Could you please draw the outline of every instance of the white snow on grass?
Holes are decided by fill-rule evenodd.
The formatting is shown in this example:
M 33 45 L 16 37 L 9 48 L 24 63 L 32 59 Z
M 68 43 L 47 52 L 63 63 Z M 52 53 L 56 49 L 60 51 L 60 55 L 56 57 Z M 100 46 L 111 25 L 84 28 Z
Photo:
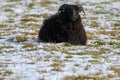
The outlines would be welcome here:
M 86 78 L 87 80 L 87 75 L 91 79 L 93 79 L 98 78 L 96 79 L 102 78 L 105 80 L 113 80 L 120 79 L 120 31 L 119 29 L 120 25 L 119 21 L 120 21 L 119 13 L 120 11 L 119 7 L 120 2 L 119 1 L 109 0 L 103 1 L 105 0 L 72 0 L 74 1 L 68 0 L 63 0 L 65 1 L 57 0 L 49 0 L 54 2 L 53 3 L 48 1 L 48 5 L 47 6 L 43 6 L 40 4 L 40 0 L 23 0 L 19 1 L 11 0 L 1 0 L 0 3 L 0 80 L 45 80 L 64 80 L 65 77 L 70 76 L 78 76 L 78 79 L 80 79 L 79 76 L 86 76 L 85 80 Z M 67 43 L 46 43 L 42 42 L 38 43 L 37 40 L 39 28 L 41 27 L 43 20 L 51 15 L 55 14 L 60 5 L 64 3 L 74 3 L 78 1 L 83 5 L 85 9 L 86 15 L 81 14 L 83 19 L 82 18 L 88 37 L 88 43 L 86 46 L 78 45 L 74 45 Z M 24 41 L 20 42 L 19 42 L 16 37 L 18 34 L 21 38 L 19 39 Z M 75 80 L 71 78 L 70 80 Z M 22 36 L 27 36 L 27 39 L 26 37 Z M 115 25 L 116 22 L 116 27 Z M 112 69 L 110 68 L 113 67 Z

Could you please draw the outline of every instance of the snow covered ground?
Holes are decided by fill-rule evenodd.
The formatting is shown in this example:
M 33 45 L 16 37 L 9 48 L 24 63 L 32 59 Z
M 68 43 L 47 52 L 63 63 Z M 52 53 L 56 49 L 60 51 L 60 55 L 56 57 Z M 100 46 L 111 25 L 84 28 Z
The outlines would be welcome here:
M 63 0 L 0 0 L 0 80 L 120 80 L 120 13 L 120 1 L 118 0 Z M 87 33 L 88 39 L 88 44 L 85 46 L 78 45 L 74 45 L 67 43 L 38 43 L 37 41 L 37 37 L 39 29 L 41 26 L 44 19 L 57 12 L 57 10 L 61 4 L 63 4 L 64 3 L 78 3 L 82 4 L 85 9 L 86 15 L 82 13 L 80 13 L 83 19 L 82 19 Z

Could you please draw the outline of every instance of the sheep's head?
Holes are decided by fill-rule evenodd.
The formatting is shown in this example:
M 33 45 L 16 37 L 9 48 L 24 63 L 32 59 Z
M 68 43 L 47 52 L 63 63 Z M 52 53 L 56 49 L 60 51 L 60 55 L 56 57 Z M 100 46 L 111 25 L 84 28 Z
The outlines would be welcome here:
M 76 21 L 79 17 L 79 12 L 83 11 L 84 15 L 85 13 L 83 7 L 80 5 L 74 5 L 65 4 L 61 5 L 58 11 L 58 13 L 60 13 L 64 18 L 66 20 L 70 22 L 72 22 Z

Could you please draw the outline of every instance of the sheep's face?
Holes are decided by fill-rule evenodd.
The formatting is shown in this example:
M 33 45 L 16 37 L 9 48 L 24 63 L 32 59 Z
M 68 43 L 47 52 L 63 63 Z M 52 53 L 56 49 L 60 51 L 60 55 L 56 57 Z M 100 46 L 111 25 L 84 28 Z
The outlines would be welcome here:
M 84 10 L 83 9 L 81 6 L 77 5 L 74 5 L 64 4 L 59 8 L 58 13 L 60 13 L 64 19 L 70 22 L 72 22 L 76 21 L 79 17 L 79 12 Z

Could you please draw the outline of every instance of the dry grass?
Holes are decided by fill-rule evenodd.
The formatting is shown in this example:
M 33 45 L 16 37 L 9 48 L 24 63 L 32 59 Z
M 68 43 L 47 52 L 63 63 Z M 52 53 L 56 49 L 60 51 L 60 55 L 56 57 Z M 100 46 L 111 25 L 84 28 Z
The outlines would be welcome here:
M 87 31 L 86 34 L 87 32 L 87 36 L 88 40 L 93 40 L 95 38 L 93 36 L 94 32 Z
M 24 43 L 23 49 L 24 48 L 33 48 L 35 45 L 32 43 L 31 43 L 27 42 L 29 43 Z
M 91 76 L 90 75 L 87 75 L 83 76 L 67 76 L 64 78 L 62 79 L 65 80 L 107 80 L 107 78 L 103 77 L 101 78 L 95 75 Z
M 112 31 L 100 30 L 98 33 L 98 34 L 102 34 L 107 35 L 115 36 L 120 33 L 117 31 Z
M 6 28 L 7 26 L 7 24 L 0 24 L 0 28 Z
M 53 63 L 49 65 L 54 68 L 51 70 L 53 71 L 62 71 L 62 68 L 64 65 L 61 60 L 60 60 L 56 58 L 54 60 L 53 58 Z
M 18 35 L 15 37 L 17 42 L 23 42 L 28 40 L 28 37 L 25 35 Z
M 37 22 L 39 21 L 35 18 L 24 18 L 20 20 L 26 22 L 32 21 L 33 22 Z
M 10 75 L 14 73 L 10 70 L 6 70 L 3 75 L 5 76 L 9 76 Z
M 87 75 L 79 76 L 67 76 L 62 79 L 65 80 L 109 80 L 109 79 L 114 77 L 115 76 L 111 74 L 107 74 L 109 75 L 99 77 L 99 75 L 103 74 L 102 71 L 99 71 L 94 74 Z
M 0 80 L 5 80 L 5 78 L 1 78 L 0 76 Z
M 57 3 L 50 0 L 41 0 L 40 5 L 43 7 L 45 7 L 49 5 L 54 3 L 55 4 Z
M 88 45 L 83 46 L 79 45 L 74 45 L 67 43 L 41 43 L 37 43 L 38 33 L 44 19 L 50 17 L 48 16 L 52 15 L 51 11 L 52 11 L 56 12 L 57 8 L 57 6 L 52 6 L 52 4 L 56 5 L 60 5 L 64 2 L 59 2 L 48 0 L 32 0 L 31 2 L 27 3 L 23 3 L 24 1 L 23 2 L 19 0 L 6 0 L 8 4 L 4 6 L 0 5 L 1 9 L 1 14 L 3 14 L 7 20 L 4 21 L 0 20 L 0 54 L 1 58 L 0 65 L 0 70 L 1 68 L 0 74 L 4 75 L 5 76 L 0 76 L 0 80 L 4 80 L 9 79 L 9 77 L 15 74 L 11 67 L 14 68 L 14 66 L 20 65 L 24 65 L 25 69 L 27 66 L 31 67 L 26 69 L 27 72 L 33 74 L 34 76 L 34 72 L 39 75 L 41 76 L 42 74 L 43 79 L 47 79 L 45 75 L 49 73 L 48 78 L 53 72 L 56 76 L 56 72 L 58 75 L 58 72 L 63 73 L 67 70 L 69 69 L 67 63 L 70 63 L 70 71 L 69 71 L 72 75 L 71 70 L 73 73 L 77 72 L 76 70 L 81 68 L 86 71 L 92 70 L 91 69 L 91 65 L 103 65 L 108 63 L 112 63 L 118 64 L 116 63 L 120 60 L 119 59 L 115 61 L 111 59 L 111 56 L 115 57 L 119 57 L 120 53 L 119 51 L 120 45 L 119 41 L 120 39 L 120 34 L 119 30 L 120 30 L 119 14 L 113 14 L 115 10 L 115 12 L 119 11 L 119 8 L 112 8 L 110 5 L 110 9 L 106 9 L 106 4 L 111 4 L 112 2 L 90 3 L 92 2 L 82 3 L 85 8 L 86 15 L 84 16 L 81 14 L 84 25 L 87 31 L 86 31 L 88 39 Z M 94 74 L 66 76 L 61 80 L 107 80 L 116 78 L 120 77 L 120 67 L 114 66 L 114 64 L 113 65 L 109 70 L 114 72 L 112 73 L 114 74 L 107 73 L 108 70 L 106 69 L 106 73 L 107 75 L 105 77 L 103 72 L 98 70 L 99 71 Z M 28 79 L 30 76 L 20 74 L 20 75 L 13 76 L 13 80 L 22 79 Z M 49 65 L 42 65 L 47 67 L 42 67 L 43 69 L 39 68 L 37 72 L 36 67 L 41 67 L 41 61 L 43 64 L 46 63 Z M 12 61 L 14 58 L 21 59 L 21 61 Z M 47 72 L 46 68 L 50 68 L 48 67 L 53 68 L 48 71 Z M 14 9 L 20 9 L 17 11 L 24 11 L 19 13 Z M 114 0 L 113 2 L 119 2 L 119 0 Z M 47 10 L 45 12 L 41 11 L 43 9 Z M 63 1 L 72 1 L 70 0 L 60 0 Z M 90 9 L 86 6 L 91 6 Z M 96 9 L 91 9 L 92 6 Z M 12 70 L 5 70 L 9 68 Z M 19 8 L 17 8 L 17 5 L 19 5 Z M 101 62 L 101 59 L 105 61 Z M 86 64 L 84 67 L 82 65 Z M 102 21 L 99 20 L 103 20 L 103 24 Z M 10 46 L 13 45 L 15 46 Z M 113 53 L 115 54 L 110 54 Z M 4 60 L 2 59 L 5 58 Z M 16 64 L 11 64 L 14 63 Z
M 93 23 L 92 21 L 90 26 L 93 27 L 99 27 L 99 23 L 97 21 L 93 21 Z
M 98 60 L 94 59 L 92 60 L 88 60 L 90 63 L 95 64 L 100 64 L 102 63 Z
M 0 50 L 5 49 L 15 48 L 12 46 L 0 46 Z
M 111 66 L 110 69 L 111 70 L 115 72 L 116 74 L 117 72 L 117 74 L 120 78 L 120 67 Z

